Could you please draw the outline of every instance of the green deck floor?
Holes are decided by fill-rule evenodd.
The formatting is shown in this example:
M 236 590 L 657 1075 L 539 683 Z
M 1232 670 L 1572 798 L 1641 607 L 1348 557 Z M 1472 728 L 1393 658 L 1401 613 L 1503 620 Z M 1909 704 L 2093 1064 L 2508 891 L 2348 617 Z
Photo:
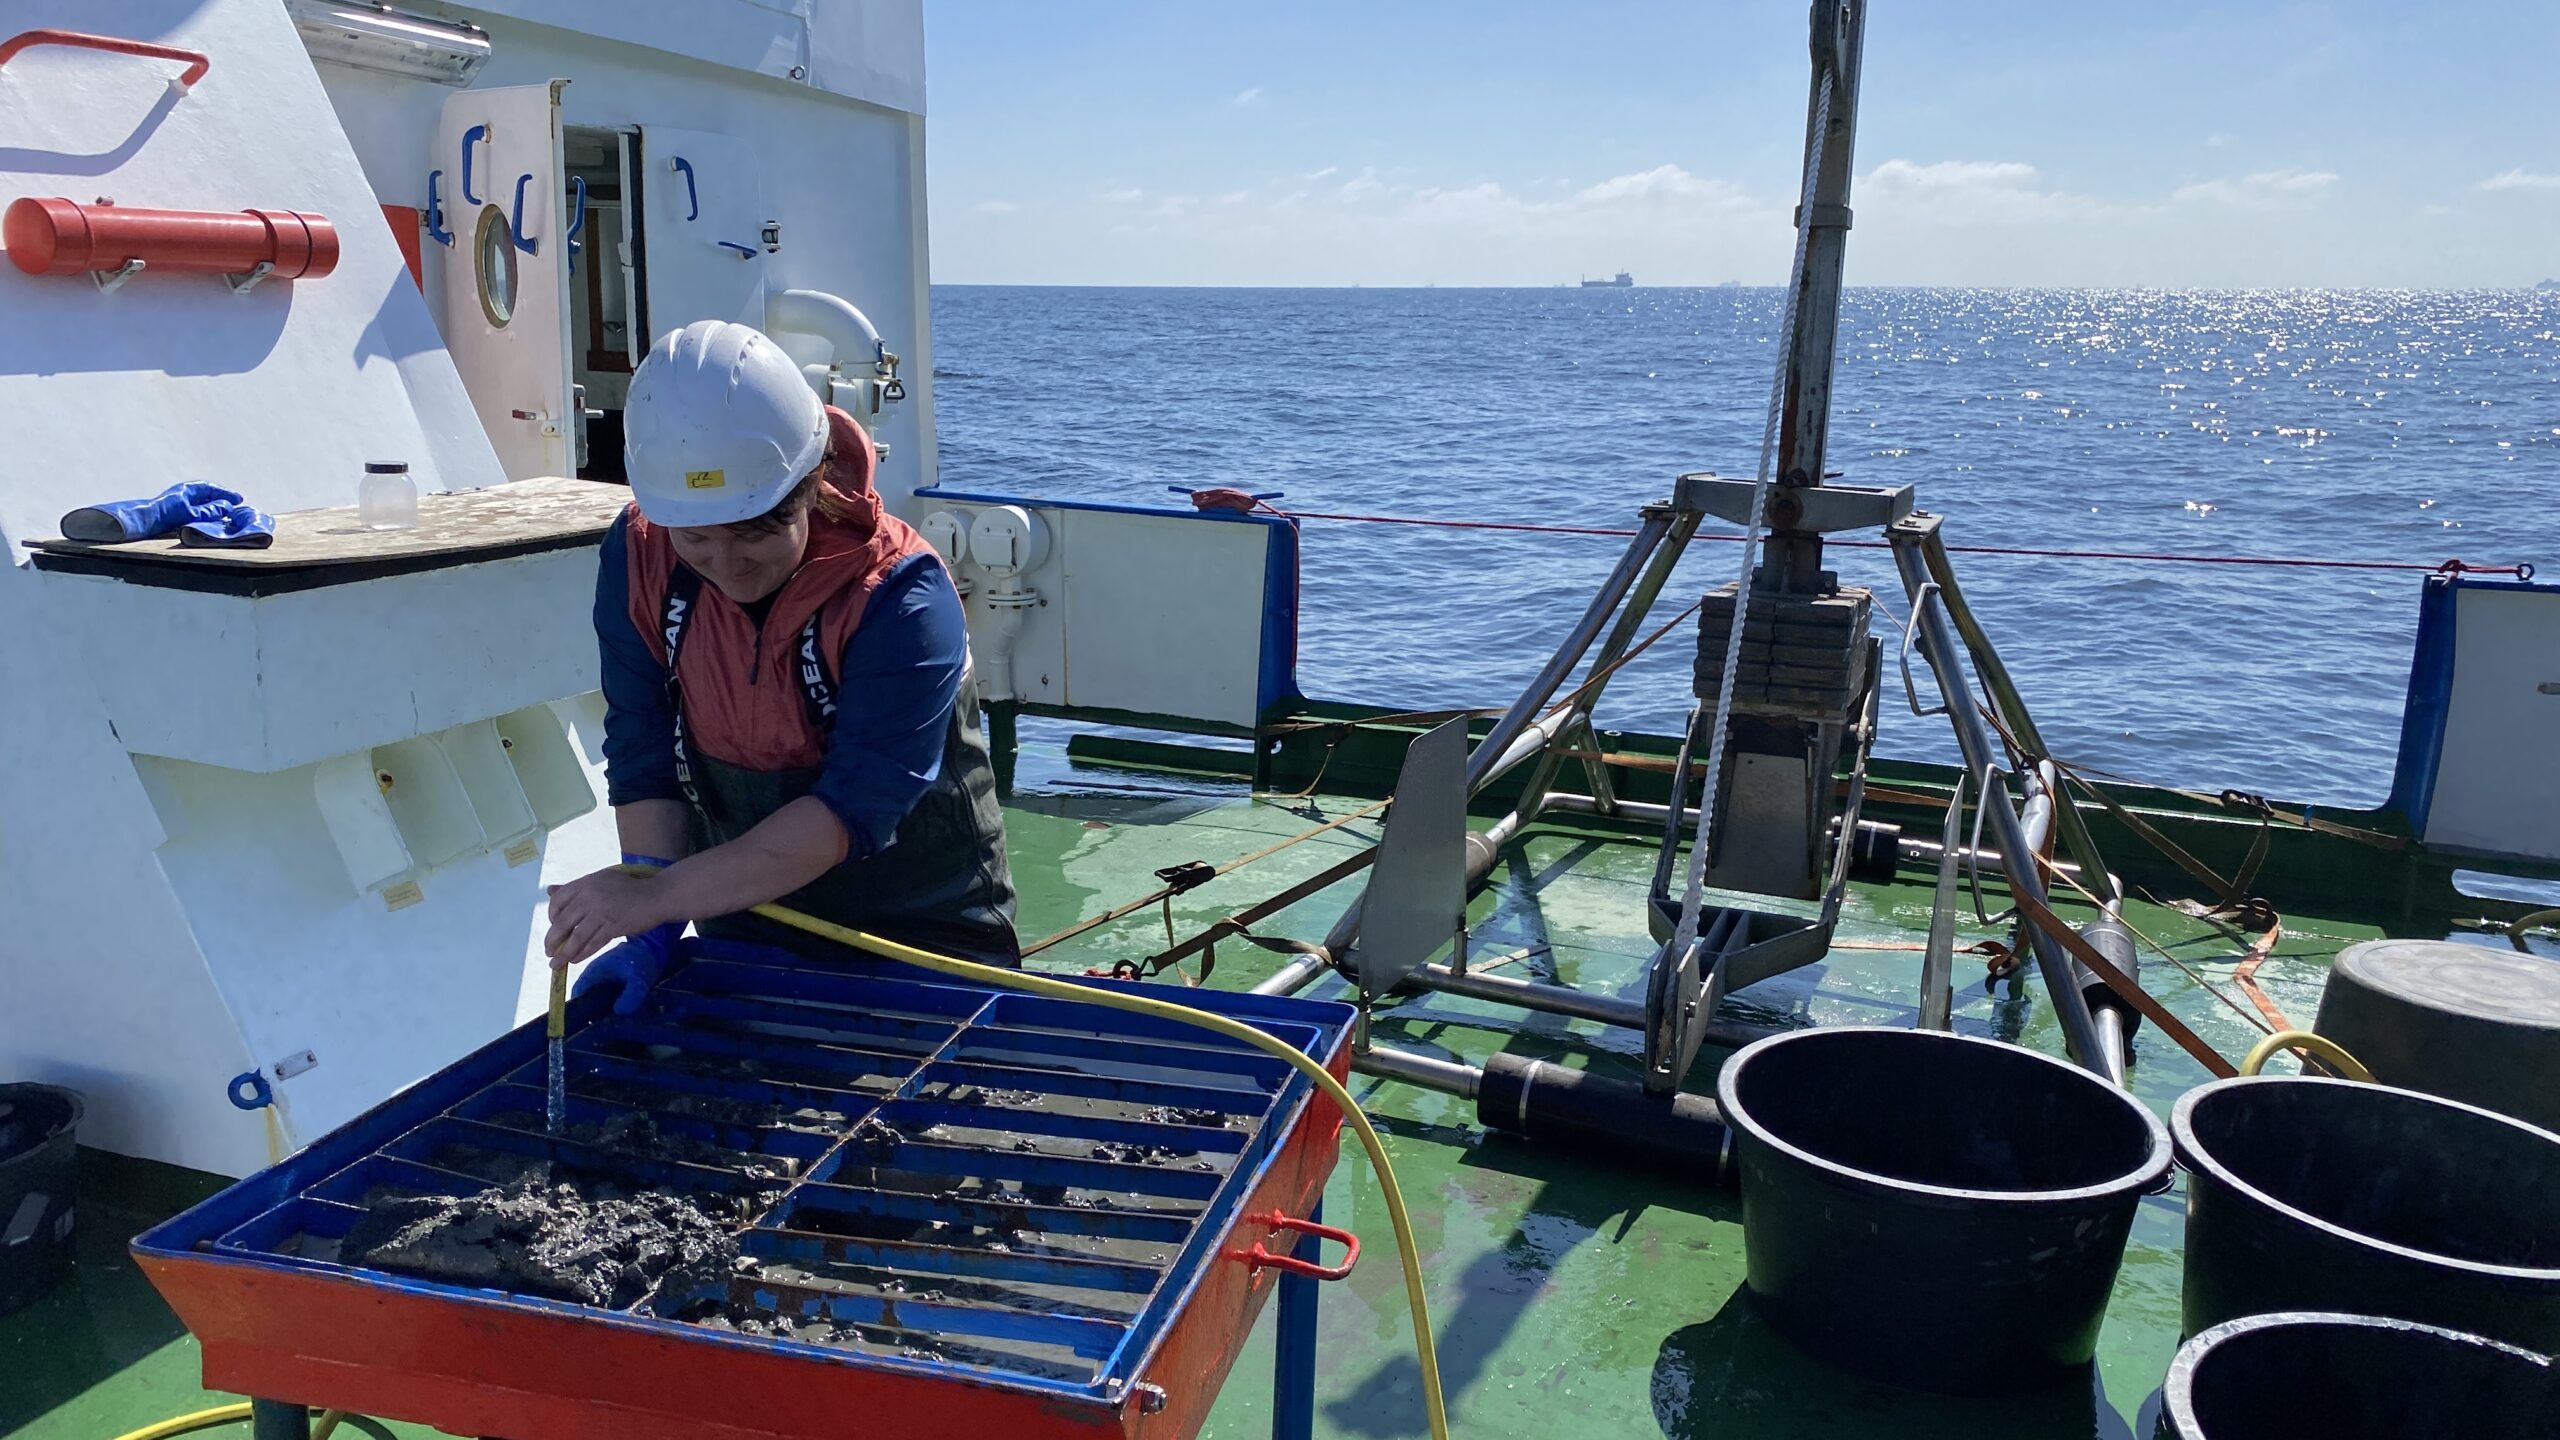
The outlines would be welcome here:
M 1698 1187 L 1480 1133 L 1468 1104 L 1401 1085 L 1355 1078 L 1355 1089 L 1385 1132 L 1422 1244 L 1454 1432 L 1461 1437 L 2005 1437 L 2150 1436 L 2148 1404 L 2176 1343 L 2182 1193 L 2143 1201 L 2090 1386 L 2003 1402 L 1947 1400 L 1875 1385 L 1804 1358 L 1762 1326 L 1742 1289 L 1744 1242 L 1734 1205 Z M 205 1178 L 124 1163 L 88 1166 L 77 1281 L 0 1324 L 0 1434 L 27 1440 L 107 1440 L 150 1421 L 223 1401 L 199 1389 L 195 1348 L 122 1253 L 123 1238 L 210 1189 Z M 1355 807 L 1353 800 L 1256 800 L 1241 787 L 1052 764 L 1008 810 L 1022 934 L 1032 940 L 1154 888 L 1153 870 L 1193 859 L 1221 863 Z M 1649 947 L 1642 910 L 1651 849 L 1596 832 L 1542 824 L 1518 845 L 1473 907 L 1472 952 L 1479 966 L 1524 949 L 1506 973 L 1630 995 Z M 1423 1434 L 1419 1383 L 1388 1224 L 1359 1147 L 1348 1143 L 1325 1202 L 1328 1221 L 1355 1227 L 1369 1248 L 1352 1279 L 1323 1289 L 1317 1429 L 1324 1436 L 1379 1437 Z M 1757 987 L 1727 1013 L 1778 1023 L 1911 1023 L 1919 957 L 1911 950 L 1845 948 L 1914 943 L 1929 918 L 1926 887 L 1894 884 L 1853 890 L 1831 961 Z M 1379 1013 L 1383 1042 L 1473 1060 L 1504 1049 L 1634 1073 L 1635 1036 L 1446 996 L 1426 996 Z M 1361 820 L 1181 896 L 1173 920 L 1184 936 L 1373 842 L 1377 825 Z M 2291 1015 L 2308 1017 L 2334 950 L 2375 932 L 2288 914 L 2285 940 L 2259 981 Z M 1957 1027 L 2059 1053 L 2059 1038 L 2036 985 L 2015 999 L 1987 994 L 1979 971 L 1959 969 Z M 1272 1319 L 1267 1311 L 1221 1395 L 1206 1434 L 1230 1440 L 1269 1434 Z M 1165 922 L 1152 908 L 1089 932 L 1038 957 L 1041 968 L 1074 971 L 1162 948 Z M 2145 983 L 2221 1051 L 2238 1055 L 2256 1032 L 2193 982 L 2146 953 Z M 2227 976 L 2237 948 L 2224 936 L 2169 909 L 2137 904 L 2126 918 L 2213 977 Z M 2157 1109 L 2207 1076 L 2192 1060 L 2147 1029 L 2138 1036 L 2134 1088 Z M 1317 937 L 1359 888 L 1355 879 L 1260 923 L 1264 933 Z M 1276 957 L 1233 941 L 1218 947 L 1214 985 L 1241 988 L 1272 969 Z M 1709 1050 L 1690 1083 L 1707 1090 L 1719 1052 Z

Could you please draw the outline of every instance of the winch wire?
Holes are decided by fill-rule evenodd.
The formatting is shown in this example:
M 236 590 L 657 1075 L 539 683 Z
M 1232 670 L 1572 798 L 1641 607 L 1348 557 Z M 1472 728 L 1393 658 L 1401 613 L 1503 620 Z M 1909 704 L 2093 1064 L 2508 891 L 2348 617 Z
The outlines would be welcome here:
M 1417 1248 L 1406 1206 L 1381 1138 L 1350 1093 L 1320 1062 L 1285 1041 L 1230 1018 L 1178 1004 L 964 960 L 912 947 L 770 903 L 752 907 L 752 913 L 826 940 L 984 986 L 1003 988 L 1068 1002 L 1097 1005 L 1205 1029 L 1277 1057 L 1307 1076 L 1316 1089 L 1339 1108 L 1360 1140 L 1376 1172 L 1399 1251 L 1432 1440 L 1449 1440 L 1446 1406 Z M 651 867 L 624 866 L 625 873 L 649 875 Z
M 1747 524 L 1742 538 L 1740 572 L 1710 731 L 1701 808 L 1687 868 L 1682 909 L 1665 961 L 1677 965 L 1695 942 L 1704 900 L 1705 883 L 1717 831 L 1715 789 L 1721 776 L 1752 585 L 1785 397 L 1800 292 L 1796 279 L 1803 274 L 1818 181 L 1833 97 L 1833 76 L 1826 70 L 1820 81 L 1800 195 L 1798 232 L 1787 295 L 1780 318 L 1778 352 Z

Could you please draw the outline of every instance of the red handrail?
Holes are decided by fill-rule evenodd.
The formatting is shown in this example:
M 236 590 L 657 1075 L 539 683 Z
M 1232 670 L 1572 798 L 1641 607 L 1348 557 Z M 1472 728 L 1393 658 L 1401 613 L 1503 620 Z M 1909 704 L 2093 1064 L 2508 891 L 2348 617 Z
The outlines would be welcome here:
M 55 45 L 143 57 L 183 61 L 188 65 L 175 82 L 182 91 L 190 88 L 209 71 L 210 57 L 202 52 L 137 40 L 59 29 L 38 29 L 27 31 L 0 42 L 0 67 L 23 50 L 43 45 Z

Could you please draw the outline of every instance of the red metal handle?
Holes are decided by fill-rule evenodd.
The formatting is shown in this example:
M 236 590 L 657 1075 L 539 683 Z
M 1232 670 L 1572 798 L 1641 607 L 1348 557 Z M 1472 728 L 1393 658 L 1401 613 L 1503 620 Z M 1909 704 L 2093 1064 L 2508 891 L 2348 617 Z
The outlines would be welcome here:
M 175 82 L 182 90 L 190 88 L 209 71 L 210 57 L 202 52 L 137 40 L 59 29 L 39 29 L 23 32 L 0 43 L 0 67 L 22 51 L 42 44 L 88 49 L 140 57 L 185 61 L 188 65 Z
M 1328 1267 L 1290 1255 L 1272 1254 L 1259 1241 L 1243 1256 L 1249 1270 L 1267 1267 L 1317 1280 L 1338 1281 L 1348 1277 L 1359 1260 L 1360 1242 L 1352 1232 L 1281 1213 L 1253 1217 L 1253 1222 L 1272 1228 L 1317 1236 L 1321 1240 L 1329 1240 L 1344 1246 L 1345 1256 L 1338 1266 Z

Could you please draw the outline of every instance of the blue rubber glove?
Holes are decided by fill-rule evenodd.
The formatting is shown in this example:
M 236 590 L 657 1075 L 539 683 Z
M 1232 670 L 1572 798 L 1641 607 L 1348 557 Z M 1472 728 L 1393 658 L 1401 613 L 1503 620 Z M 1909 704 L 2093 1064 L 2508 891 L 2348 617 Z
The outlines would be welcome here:
M 163 537 L 184 531 L 198 544 L 260 546 L 273 543 L 273 521 L 248 505 L 240 493 L 202 481 L 174 484 L 151 498 L 104 503 L 75 510 L 63 517 L 62 529 L 66 538 L 93 543 L 116 543 Z
M 625 1017 L 637 1014 L 665 970 L 684 928 L 683 923 L 670 923 L 626 938 L 610 947 L 588 963 L 572 985 L 572 997 L 581 996 L 600 985 L 613 984 L 619 988 L 611 1013 Z M 674 862 L 658 858 L 625 853 L 621 862 L 666 868 Z
M 275 541 L 274 521 L 265 513 L 243 503 L 223 507 L 217 517 L 209 519 L 200 516 L 179 529 L 178 540 L 182 547 L 242 548 L 267 548 Z

